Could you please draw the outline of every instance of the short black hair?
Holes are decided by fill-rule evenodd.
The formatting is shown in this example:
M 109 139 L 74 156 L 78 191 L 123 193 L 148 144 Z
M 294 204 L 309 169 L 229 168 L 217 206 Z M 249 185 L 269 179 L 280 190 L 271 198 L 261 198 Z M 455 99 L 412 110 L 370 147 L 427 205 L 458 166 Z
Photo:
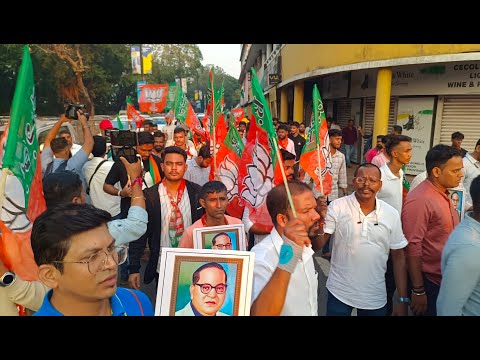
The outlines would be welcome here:
M 298 128 L 300 125 L 300 123 L 296 121 L 295 121 L 289 126 L 294 126 Z
M 154 139 L 156 137 L 165 138 L 165 134 L 161 131 L 157 131 L 153 133 L 153 134 Z
M 472 199 L 473 205 L 473 210 L 477 215 L 480 214 L 480 175 L 479 175 L 472 181 L 469 191 L 470 189 L 470 194 Z
M 70 171 L 59 171 L 57 172 L 51 173 L 43 179 L 43 190 L 46 203 L 47 209 L 52 208 L 60 204 L 67 203 L 71 203 L 74 197 L 80 197 L 83 187 L 83 183 L 80 177 L 77 173 Z
M 149 120 L 146 120 L 142 122 L 142 127 L 145 127 L 147 125 L 152 126 L 154 125 L 153 121 Z
M 98 135 L 94 135 L 96 136 L 93 136 L 94 141 L 94 145 L 92 151 L 92 155 L 95 157 L 102 157 L 107 151 L 106 139 L 103 137 Z
M 425 160 L 426 164 L 426 168 L 428 175 L 430 175 L 434 167 L 441 167 L 445 165 L 452 157 L 457 156 L 462 157 L 461 151 L 455 147 L 450 146 L 442 144 L 438 144 L 429 150 L 426 155 Z
M 50 145 L 51 149 L 54 154 L 59 152 L 63 150 L 69 146 L 67 140 L 61 137 L 52 139 Z
M 290 206 L 287 195 L 287 194 L 284 182 L 283 184 L 278 185 L 271 189 L 267 196 L 266 202 L 268 211 L 274 225 L 277 225 L 277 215 L 282 214 L 286 215 Z M 312 191 L 308 185 L 302 182 L 296 180 L 292 180 L 288 182 L 289 189 L 292 197 L 302 194 L 307 191 Z
M 368 168 L 373 167 L 377 169 L 379 173 L 381 180 L 381 172 L 378 166 L 372 163 L 363 163 L 356 168 L 354 172 L 354 177 L 357 177 L 357 175 L 360 169 L 363 168 Z
M 398 125 L 394 125 L 393 128 L 393 130 L 399 134 L 400 135 L 401 135 L 403 130 L 402 127 L 403 126 Z
M 329 137 L 339 137 L 337 136 L 343 137 L 342 131 L 338 129 L 331 129 L 328 131 Z
M 210 150 L 210 146 L 208 145 L 204 145 L 199 149 L 197 157 L 198 156 L 200 156 L 205 159 L 213 157 L 212 156 Z
M 277 128 L 277 133 L 280 130 L 284 130 L 288 132 L 289 132 L 289 126 L 286 124 L 283 123 L 279 124 Z
M 184 128 L 180 127 L 176 127 L 174 130 L 174 134 L 176 134 L 182 132 L 186 135 L 187 131 Z
M 296 156 L 290 152 L 282 148 L 281 147 L 280 151 L 282 158 L 283 161 L 294 160 L 296 160 Z
M 137 134 L 138 144 L 139 145 L 150 144 L 154 144 L 154 137 L 151 133 L 143 131 L 144 132 L 140 132 Z
M 387 142 L 385 146 L 386 153 L 390 156 L 393 149 L 393 148 L 400 144 L 402 142 L 411 142 L 412 138 L 408 136 L 404 135 L 393 135 L 389 137 Z
M 61 273 L 63 270 L 63 264 L 53 262 L 57 261 L 62 261 L 70 248 L 72 237 L 76 235 L 96 228 L 102 226 L 106 226 L 107 222 L 111 221 L 111 215 L 106 211 L 96 208 L 92 205 L 86 204 L 65 203 L 47 210 L 36 219 L 33 225 L 31 235 L 31 244 L 35 260 L 38 265 L 54 263 Z
M 464 134 L 460 132 L 457 131 L 457 132 L 452 133 L 451 138 L 451 140 L 463 140 L 464 138 Z
M 165 148 L 163 154 L 163 159 L 165 159 L 167 154 L 179 154 L 183 156 L 185 161 L 187 160 L 187 154 L 185 150 L 177 146 L 169 146 Z
M 227 189 L 225 185 L 220 181 L 213 180 L 206 183 L 202 186 L 199 194 L 199 198 L 205 200 L 208 194 L 213 193 L 218 193 L 224 191 L 227 193 Z
M 195 285 L 197 284 L 200 278 L 200 272 L 208 268 L 215 268 L 219 269 L 223 271 L 225 275 L 225 284 L 227 284 L 227 274 L 223 266 L 218 263 L 214 262 L 210 262 L 205 264 L 201 266 L 193 273 L 192 278 L 192 284 Z
M 70 130 L 68 128 L 64 128 L 62 129 L 58 132 L 58 136 L 60 136 L 64 134 L 66 134 L 71 135 Z
M 231 242 L 232 240 L 228 234 L 224 232 L 222 232 L 217 234 L 212 238 L 212 245 L 215 246 L 216 244 L 216 239 L 221 236 L 227 236 L 230 240 Z
M 480 146 L 480 139 L 476 141 L 478 142 L 476 143 L 475 148 L 478 146 Z

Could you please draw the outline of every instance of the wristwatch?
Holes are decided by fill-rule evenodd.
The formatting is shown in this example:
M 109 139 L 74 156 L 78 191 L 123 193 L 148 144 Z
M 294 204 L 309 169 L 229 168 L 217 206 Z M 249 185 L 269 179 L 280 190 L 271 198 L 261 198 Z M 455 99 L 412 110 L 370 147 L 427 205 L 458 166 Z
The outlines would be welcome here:
M 408 303 L 406 304 L 410 303 L 410 299 L 407 297 L 399 297 L 398 300 L 399 303 Z
M 0 287 L 7 287 L 11 285 L 15 282 L 16 278 L 16 277 L 15 273 L 8 271 L 7 270 L 0 278 Z

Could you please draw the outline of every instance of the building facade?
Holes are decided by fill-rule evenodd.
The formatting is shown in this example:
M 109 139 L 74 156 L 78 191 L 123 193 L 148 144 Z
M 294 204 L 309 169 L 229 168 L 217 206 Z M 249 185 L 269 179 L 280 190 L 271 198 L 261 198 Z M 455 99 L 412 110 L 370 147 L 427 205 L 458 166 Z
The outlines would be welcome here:
M 425 156 L 428 149 L 439 143 L 450 144 L 450 136 L 456 130 L 466 135 L 462 147 L 471 152 L 480 136 L 480 44 L 325 44 L 250 44 L 248 51 L 243 52 L 241 80 L 248 77 L 248 71 L 253 64 L 261 83 L 273 114 L 277 115 L 281 121 L 300 121 L 309 125 L 312 109 L 312 92 L 314 83 L 319 87 L 327 115 L 333 117 L 342 128 L 347 125 L 348 120 L 353 119 L 356 126 L 362 126 L 365 134 L 376 135 L 390 133 L 394 124 L 402 125 L 404 134 L 413 138 L 414 155 L 406 173 L 414 175 L 425 170 Z M 359 142 L 357 151 L 359 163 L 363 152 L 363 144 Z M 269 74 L 276 74 L 277 83 L 269 84 Z M 251 101 L 251 88 L 249 98 L 245 100 L 245 105 Z

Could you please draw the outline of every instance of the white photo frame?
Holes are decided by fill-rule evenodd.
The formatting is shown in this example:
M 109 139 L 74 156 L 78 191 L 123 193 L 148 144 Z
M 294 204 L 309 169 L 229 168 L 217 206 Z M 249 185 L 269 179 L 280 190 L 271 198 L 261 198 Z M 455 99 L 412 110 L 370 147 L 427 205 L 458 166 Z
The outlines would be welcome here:
M 221 251 L 204 249 L 169 248 L 162 248 L 155 312 L 155 316 L 194 316 L 199 313 L 212 316 L 249 316 L 252 295 L 254 260 L 255 256 L 253 252 L 230 250 Z M 219 294 L 218 286 L 225 279 L 224 294 Z M 218 281 L 213 277 L 211 270 L 216 274 Z M 206 287 L 210 286 L 210 290 L 206 289 L 207 293 L 203 292 Z M 208 281 L 217 283 L 208 285 Z M 210 274 L 204 272 L 206 269 Z
M 242 224 L 230 224 L 232 225 L 217 226 L 197 228 L 193 229 L 193 241 L 195 249 L 214 249 L 213 241 L 219 239 L 223 244 L 226 237 L 230 238 L 231 244 L 231 250 L 247 251 L 247 242 L 245 234 L 244 225 Z M 220 235 L 222 237 L 215 238 Z

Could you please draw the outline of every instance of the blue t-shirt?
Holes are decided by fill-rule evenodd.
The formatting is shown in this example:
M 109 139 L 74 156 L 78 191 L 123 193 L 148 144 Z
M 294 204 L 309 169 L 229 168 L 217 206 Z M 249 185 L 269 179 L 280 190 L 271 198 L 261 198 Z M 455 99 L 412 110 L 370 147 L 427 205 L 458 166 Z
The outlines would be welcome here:
M 140 308 L 138 301 L 141 303 L 143 311 L 143 316 L 153 316 L 154 314 L 153 307 L 149 299 L 144 293 L 137 290 L 122 288 L 117 288 L 116 292 L 110 299 L 113 315 L 111 316 L 142 316 Z M 53 293 L 53 290 L 49 290 L 45 296 L 42 306 L 33 316 L 65 316 L 54 308 L 50 302 L 50 299 Z M 137 301 L 133 293 L 138 297 Z

